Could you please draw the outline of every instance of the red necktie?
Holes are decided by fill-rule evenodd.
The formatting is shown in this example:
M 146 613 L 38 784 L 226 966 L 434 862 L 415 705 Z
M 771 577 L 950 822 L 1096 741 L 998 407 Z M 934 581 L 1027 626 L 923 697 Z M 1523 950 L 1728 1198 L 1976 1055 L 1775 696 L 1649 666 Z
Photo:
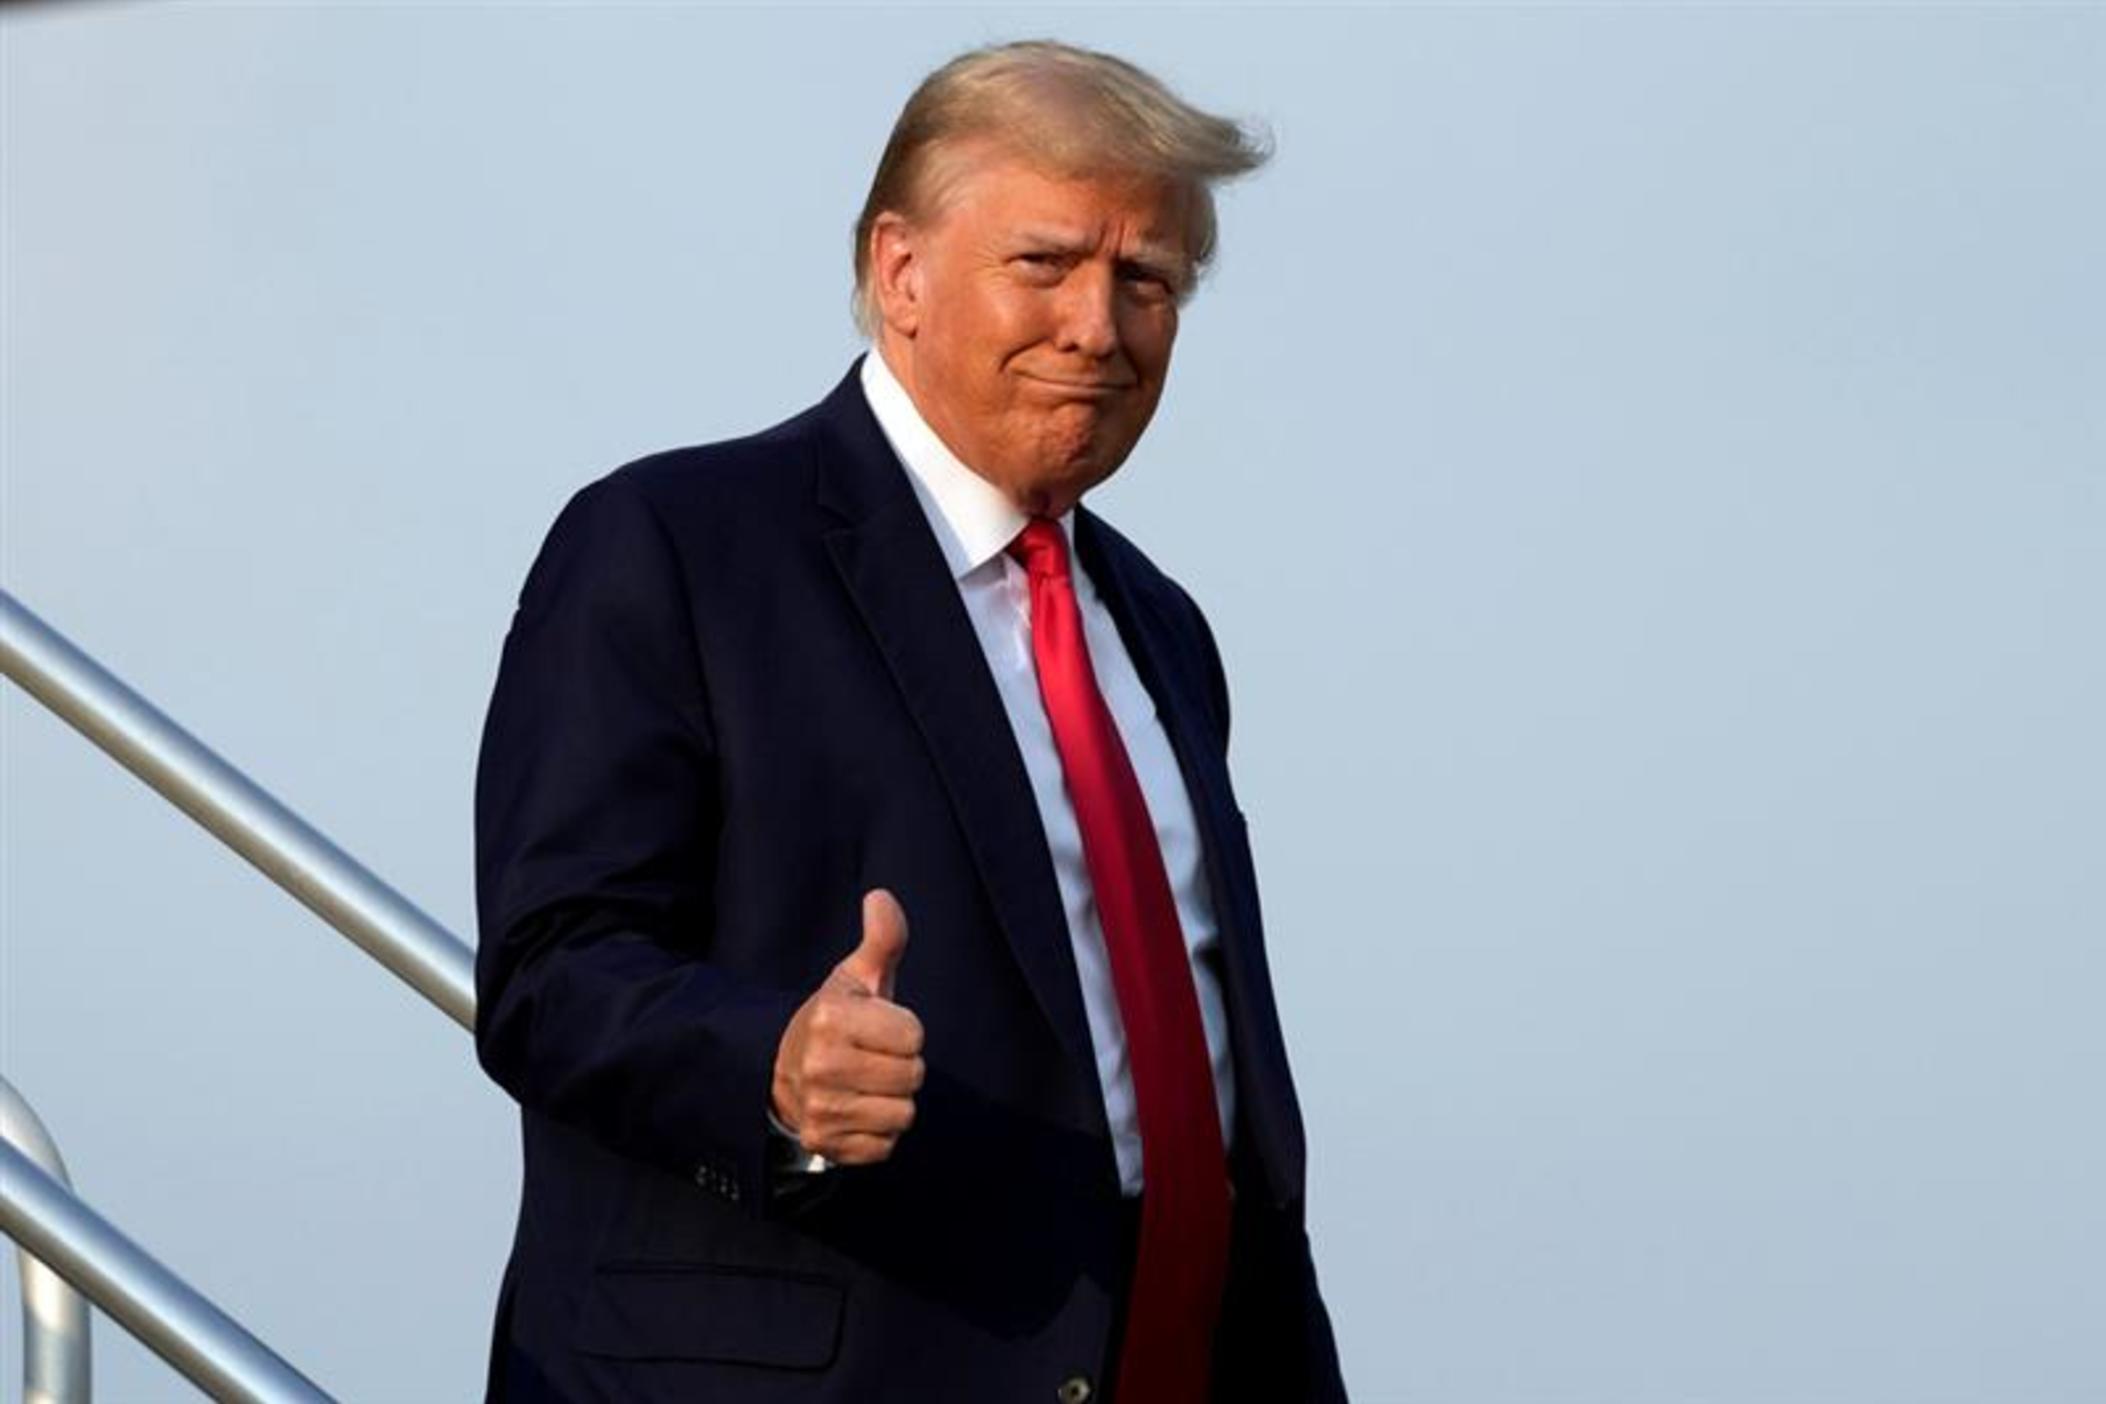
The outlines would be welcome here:
M 1210 1061 L 1185 944 L 1155 830 L 1127 753 L 1091 668 L 1062 529 L 1052 520 L 1034 516 L 1008 549 L 1029 571 L 1032 641 L 1040 689 L 1076 815 L 1128 1045 L 1142 1143 L 1144 1179 L 1138 1247 L 1114 1392 L 1116 1404 L 1162 1404 L 1206 1400 L 1213 1333 L 1226 1276 L 1230 1235 L 1229 1183 Z

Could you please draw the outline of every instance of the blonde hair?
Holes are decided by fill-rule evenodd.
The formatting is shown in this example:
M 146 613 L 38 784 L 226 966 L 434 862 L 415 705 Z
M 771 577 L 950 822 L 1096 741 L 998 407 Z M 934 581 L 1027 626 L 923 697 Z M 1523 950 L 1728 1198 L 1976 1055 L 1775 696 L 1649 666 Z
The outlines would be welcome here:
M 1192 107 L 1147 71 L 1112 55 L 1051 40 L 1025 40 L 976 48 L 955 57 L 928 75 L 908 99 L 893 129 L 854 231 L 854 319 L 859 330 L 873 338 L 880 319 L 869 265 L 871 232 L 879 214 L 892 210 L 917 223 L 937 216 L 971 167 L 958 158 L 966 141 L 984 139 L 1050 173 L 1063 176 L 1131 172 L 1171 178 L 1189 190 L 1188 273 L 1179 297 L 1188 296 L 1214 252 L 1216 231 L 1212 184 L 1253 171 L 1272 155 L 1269 133 Z

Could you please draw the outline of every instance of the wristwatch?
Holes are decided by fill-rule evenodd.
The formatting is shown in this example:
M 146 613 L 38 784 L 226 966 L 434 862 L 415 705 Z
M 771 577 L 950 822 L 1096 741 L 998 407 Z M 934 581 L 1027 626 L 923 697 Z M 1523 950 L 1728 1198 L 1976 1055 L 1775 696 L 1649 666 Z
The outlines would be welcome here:
M 774 1143 L 772 1152 L 775 1169 L 796 1173 L 817 1173 L 830 1169 L 833 1163 L 821 1154 L 806 1151 L 796 1133 L 782 1123 L 770 1107 L 767 1112 Z

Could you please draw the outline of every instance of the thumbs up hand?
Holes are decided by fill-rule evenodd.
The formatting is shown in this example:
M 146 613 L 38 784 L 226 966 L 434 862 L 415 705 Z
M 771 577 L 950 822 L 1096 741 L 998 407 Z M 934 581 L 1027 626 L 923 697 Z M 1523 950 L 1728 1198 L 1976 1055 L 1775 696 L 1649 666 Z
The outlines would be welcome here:
M 862 902 L 862 938 L 790 1019 L 779 1044 L 771 1092 L 773 1114 L 797 1133 L 803 1148 L 841 1164 L 866 1164 L 886 1159 L 914 1116 L 914 1095 L 924 1079 L 922 1024 L 912 1011 L 892 1002 L 897 968 L 908 944 L 906 916 L 891 892 L 881 888 L 867 891 Z

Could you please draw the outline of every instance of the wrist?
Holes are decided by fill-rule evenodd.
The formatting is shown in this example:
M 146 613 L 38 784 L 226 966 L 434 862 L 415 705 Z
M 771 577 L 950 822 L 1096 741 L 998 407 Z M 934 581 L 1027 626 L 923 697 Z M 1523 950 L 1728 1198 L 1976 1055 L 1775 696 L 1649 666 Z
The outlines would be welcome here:
M 798 1132 L 784 1122 L 771 1105 L 767 1113 L 772 1135 L 776 1142 L 774 1157 L 778 1168 L 796 1173 L 817 1173 L 831 1168 L 832 1164 L 825 1156 L 805 1150 Z

